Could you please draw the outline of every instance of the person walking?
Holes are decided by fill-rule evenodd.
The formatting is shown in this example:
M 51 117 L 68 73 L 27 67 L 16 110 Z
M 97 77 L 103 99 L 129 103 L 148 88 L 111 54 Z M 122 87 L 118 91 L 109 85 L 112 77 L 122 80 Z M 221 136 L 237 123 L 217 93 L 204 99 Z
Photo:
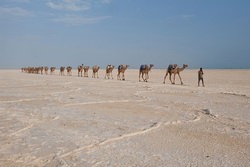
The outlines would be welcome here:
M 203 76 L 204 72 L 203 74 L 203 70 L 201 67 L 200 70 L 198 72 L 198 88 L 200 85 L 200 81 L 202 81 L 202 85 L 204 88 L 204 81 Z

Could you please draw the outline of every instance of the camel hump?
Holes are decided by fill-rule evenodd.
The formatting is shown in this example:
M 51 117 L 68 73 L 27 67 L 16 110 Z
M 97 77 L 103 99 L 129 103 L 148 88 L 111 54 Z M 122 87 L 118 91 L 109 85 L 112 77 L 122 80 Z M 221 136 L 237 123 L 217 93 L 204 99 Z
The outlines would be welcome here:
M 172 70 L 174 68 L 173 64 L 169 64 L 168 69 L 168 71 Z
M 140 70 L 144 70 L 145 69 L 145 65 L 141 65 L 140 68 Z
M 142 65 L 140 66 L 140 70 L 144 70 L 149 67 L 145 64 L 146 65 Z
M 121 70 L 122 66 L 123 65 L 119 65 L 118 68 L 118 70 Z

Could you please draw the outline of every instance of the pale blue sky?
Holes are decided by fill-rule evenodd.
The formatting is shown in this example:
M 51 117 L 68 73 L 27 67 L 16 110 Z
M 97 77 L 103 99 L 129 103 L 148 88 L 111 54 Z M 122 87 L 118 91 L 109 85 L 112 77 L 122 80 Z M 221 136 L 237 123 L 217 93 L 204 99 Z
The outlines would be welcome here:
M 103 68 L 108 64 L 128 64 L 133 68 L 138 68 L 142 64 L 148 64 L 153 63 L 156 68 L 166 68 L 169 63 L 188 64 L 190 68 L 250 68 L 250 0 L 0 0 L 0 68 L 18 68 L 26 66 L 73 66 L 74 68 L 81 64 L 92 66 L 97 64 Z

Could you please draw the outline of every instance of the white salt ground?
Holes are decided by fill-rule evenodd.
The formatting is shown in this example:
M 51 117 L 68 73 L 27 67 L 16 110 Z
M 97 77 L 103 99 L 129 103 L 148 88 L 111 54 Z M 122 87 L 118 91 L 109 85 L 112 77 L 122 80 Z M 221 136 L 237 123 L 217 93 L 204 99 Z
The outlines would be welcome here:
M 176 85 L 171 85 L 167 77 L 166 84 L 162 84 L 165 70 L 152 69 L 148 83 L 138 81 L 138 70 L 127 69 L 126 74 L 126 81 L 108 80 L 104 78 L 104 70 L 100 70 L 98 79 L 78 77 L 75 69 L 72 76 L 59 76 L 59 71 L 56 71 L 56 75 L 43 75 L 23 73 L 19 70 L 0 70 L 0 166 L 228 166 L 250 166 L 250 70 L 204 70 L 205 87 L 197 87 L 197 70 L 185 70 L 181 74 L 184 85 L 180 85 L 179 78 L 176 76 Z

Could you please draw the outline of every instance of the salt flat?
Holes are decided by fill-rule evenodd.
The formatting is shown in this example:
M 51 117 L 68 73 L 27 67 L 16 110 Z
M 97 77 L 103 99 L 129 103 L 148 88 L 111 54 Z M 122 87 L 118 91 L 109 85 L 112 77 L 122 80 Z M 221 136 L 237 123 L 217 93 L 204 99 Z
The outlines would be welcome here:
M 197 70 L 187 69 L 181 73 L 184 85 L 180 85 L 179 78 L 176 76 L 176 85 L 171 85 L 168 79 L 163 85 L 163 78 L 166 70 L 153 69 L 150 73 L 149 82 L 138 82 L 138 70 L 128 69 L 125 74 L 126 81 L 104 79 L 104 70 L 100 70 L 98 79 L 91 78 L 77 77 L 77 72 L 73 70 L 73 76 L 60 76 L 57 69 L 56 75 L 47 75 L 22 73 L 21 70 L 0 70 L 0 166 L 233 166 L 250 166 L 250 70 L 204 70 L 205 87 L 197 87 Z

